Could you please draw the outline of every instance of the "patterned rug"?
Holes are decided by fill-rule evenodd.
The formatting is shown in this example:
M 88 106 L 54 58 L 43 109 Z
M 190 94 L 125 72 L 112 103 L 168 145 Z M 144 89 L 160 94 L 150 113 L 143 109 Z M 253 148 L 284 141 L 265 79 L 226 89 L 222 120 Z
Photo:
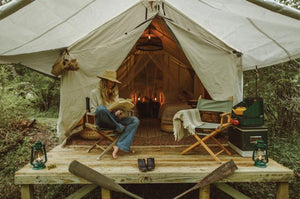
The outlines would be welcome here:
M 133 141 L 132 146 L 149 146 L 172 145 L 189 145 L 195 142 L 195 138 L 192 136 L 187 137 L 179 141 L 175 141 L 174 137 L 173 132 L 166 132 L 161 130 L 160 127 L 160 121 L 159 119 L 151 118 L 145 118 L 140 121 L 140 124 Z M 90 145 L 94 144 L 97 140 L 90 140 L 84 139 L 78 134 L 77 134 L 68 139 L 67 144 L 68 145 Z M 223 137 L 219 137 L 219 141 L 220 141 L 225 144 L 226 140 L 227 139 Z M 103 140 L 100 145 L 102 144 L 105 145 L 111 142 L 104 140 Z M 208 143 L 212 143 L 209 141 L 205 142 Z

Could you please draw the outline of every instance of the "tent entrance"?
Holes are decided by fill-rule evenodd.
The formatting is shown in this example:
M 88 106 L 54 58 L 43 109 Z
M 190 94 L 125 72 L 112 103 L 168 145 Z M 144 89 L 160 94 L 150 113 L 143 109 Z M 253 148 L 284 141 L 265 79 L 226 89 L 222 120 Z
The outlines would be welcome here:
M 139 118 L 160 118 L 162 108 L 170 104 L 177 105 L 183 104 L 187 105 L 188 100 L 192 99 L 196 99 L 201 95 L 207 98 L 210 98 L 208 94 L 201 82 L 171 31 L 164 22 L 162 18 L 156 17 L 149 26 L 143 33 L 121 65 L 118 70 L 118 77 L 122 84 L 120 88 L 120 96 L 126 98 L 131 98 L 136 105 Z M 141 38 L 145 38 L 149 36 L 159 38 L 162 42 L 162 50 L 145 51 L 138 49 L 137 46 L 142 41 Z

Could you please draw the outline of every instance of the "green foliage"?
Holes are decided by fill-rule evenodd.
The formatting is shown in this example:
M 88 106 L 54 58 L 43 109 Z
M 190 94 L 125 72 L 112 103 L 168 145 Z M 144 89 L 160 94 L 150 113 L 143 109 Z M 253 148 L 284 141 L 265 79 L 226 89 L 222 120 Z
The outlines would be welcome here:
M 298 9 L 300 9 L 300 4 L 299 0 L 280 0 L 278 1 L 282 4 L 289 5 L 291 7 Z
M 257 90 L 258 96 L 263 97 L 264 103 L 265 119 L 270 131 L 274 135 L 272 136 L 286 137 L 299 132 L 300 128 L 299 124 L 298 119 L 300 115 L 300 103 L 299 99 L 300 95 L 299 84 L 299 64 L 295 61 L 291 61 L 286 63 L 270 67 L 263 68 L 258 70 L 259 74 L 257 85 Z M 244 73 L 245 84 L 244 91 L 244 97 L 252 97 L 256 95 L 256 79 L 254 71 L 248 71 Z
M 263 98 L 264 102 L 265 122 L 268 128 L 268 138 L 269 156 L 276 161 L 293 170 L 297 176 L 299 175 L 300 169 L 299 163 L 300 157 L 299 135 L 300 129 L 299 119 L 300 113 L 299 106 L 300 108 L 299 73 L 299 61 L 291 61 L 289 62 L 270 67 L 262 68 L 258 70 L 259 74 L 257 82 L 257 90 L 258 96 Z M 243 190 L 251 195 L 253 194 L 261 197 L 274 198 L 273 193 L 275 192 L 274 185 L 267 186 L 260 183 L 256 184 L 251 182 L 251 186 L 247 183 L 236 186 L 241 190 Z M 252 97 L 256 96 L 256 76 L 254 71 L 248 71 L 244 73 L 244 97 Z M 300 193 L 299 189 L 300 185 L 299 179 L 295 178 L 290 183 L 290 198 L 299 198 Z M 264 195 L 264 192 L 268 192 L 268 196 Z M 261 192 L 257 192 L 257 190 L 264 190 Z
M 293 178 L 289 183 L 290 197 L 291 198 L 300 198 L 300 188 L 299 190 L 300 184 L 299 175 L 300 171 L 300 155 L 299 150 L 300 152 L 299 137 L 299 132 L 297 132 L 287 137 L 271 136 L 269 136 L 269 149 L 270 157 L 280 163 L 289 168 L 293 170 L 296 177 L 298 174 L 298 177 Z
M 24 117 L 24 110 L 30 108 L 30 102 L 22 95 L 22 91 L 21 91 L 17 89 L 23 85 L 23 84 L 19 79 L 13 72 L 11 67 L 9 66 L 4 66 L 0 67 L 0 77 L 1 81 L 0 90 L 0 113 L 1 111 L 0 120 L 0 127 L 2 127 L 6 126 L 14 121 Z
M 26 93 L 24 93 L 30 100 L 34 107 L 36 107 L 41 111 L 47 111 L 52 107 L 56 108 L 56 110 L 58 110 L 59 104 L 59 81 L 56 79 L 51 78 L 44 75 L 36 72 L 32 72 L 31 70 L 24 67 L 16 67 L 16 72 L 22 79 L 23 83 L 22 87 L 18 88 L 21 89 Z
M 17 67 L 9 65 L 0 65 L 0 110 L 2 114 L 0 116 L 0 125 L 1 127 L 19 120 L 29 115 L 37 115 L 38 112 L 43 112 L 47 111 L 47 115 L 57 116 L 59 104 L 59 81 L 55 79 L 47 77 L 46 76 L 32 71 L 28 69 L 21 66 Z M 38 113 L 42 115 L 42 113 Z
M 55 106 L 47 113 L 48 117 L 50 112 L 51 115 L 57 115 L 59 99 L 58 85 L 57 81 L 37 73 L 21 67 L 17 69 L 13 66 L 5 65 L 0 65 L 0 148 L 0 198 L 20 198 L 20 187 L 14 184 L 14 173 L 28 163 L 30 154 L 30 147 L 35 140 L 35 136 L 37 135 L 46 137 L 51 142 L 57 142 L 55 137 L 47 135 L 55 132 L 55 128 L 51 128 L 42 126 L 36 129 L 31 129 L 30 136 L 26 135 L 30 132 L 24 131 L 25 127 L 23 123 L 28 120 L 28 116 L 41 110 L 45 110 L 50 107 L 51 104 Z M 44 91 L 48 88 L 53 88 L 50 92 Z M 49 102 L 48 97 L 52 98 L 50 104 Z M 41 132 L 33 132 L 38 130 L 43 129 Z
M 0 0 L 0 6 L 1 6 L 11 1 L 12 0 Z

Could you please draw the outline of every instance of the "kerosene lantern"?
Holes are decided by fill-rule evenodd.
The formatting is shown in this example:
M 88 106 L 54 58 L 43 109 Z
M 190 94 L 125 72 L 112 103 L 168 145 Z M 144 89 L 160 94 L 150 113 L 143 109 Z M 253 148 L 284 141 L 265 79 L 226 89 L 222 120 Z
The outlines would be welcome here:
M 30 162 L 33 167 L 33 170 L 39 170 L 45 168 L 45 164 L 47 161 L 47 156 L 45 148 L 45 144 L 41 144 L 43 143 L 40 141 L 36 141 L 34 145 L 31 148 L 31 157 Z
M 252 158 L 254 162 L 254 166 L 261 167 L 261 168 L 265 168 L 267 163 L 268 163 L 268 155 L 267 146 L 264 142 L 263 140 L 258 140 L 254 147 Z

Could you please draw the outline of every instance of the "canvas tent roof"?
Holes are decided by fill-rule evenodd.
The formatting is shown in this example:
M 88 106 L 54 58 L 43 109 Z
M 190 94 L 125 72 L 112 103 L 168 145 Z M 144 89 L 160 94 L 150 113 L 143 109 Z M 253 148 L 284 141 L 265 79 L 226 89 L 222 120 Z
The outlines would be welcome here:
M 90 32 L 139 2 L 138 0 L 115 0 L 111 1 L 91 0 L 76 1 L 66 0 L 55 0 L 51 1 L 39 0 L 31 3 L 17 12 L 0 21 L 0 26 L 2 30 L 0 34 L 0 63 L 21 62 L 42 72 L 50 74 L 49 64 L 51 65 L 57 54 L 55 49 L 66 48 Z M 295 58 L 300 56 L 297 50 L 300 43 L 299 38 L 299 20 L 278 14 L 246 1 L 240 0 L 217 0 L 211 1 L 205 0 L 200 1 L 194 0 L 189 1 L 179 0 L 166 0 L 165 2 L 173 6 L 224 42 L 233 48 L 243 53 L 243 70 L 251 69 L 256 66 L 267 66 Z M 40 60 L 41 63 L 27 61 L 27 56 L 13 57 L 2 57 L 9 55 L 16 55 L 32 53 L 46 51 L 52 56 L 44 60 Z M 36 54 L 32 54 L 33 57 L 41 57 L 42 55 Z
M 278 14 L 243 0 L 192 0 L 188 1 L 178 0 L 155 1 L 151 6 L 148 1 L 126 0 L 113 0 L 109 1 L 101 0 L 85 0 L 81 1 L 61 0 L 39 0 L 32 3 L 0 21 L 0 63 L 19 63 L 49 75 L 51 68 L 60 53 L 61 49 L 68 48 L 72 56 L 76 57 L 80 66 L 80 71 L 65 73 L 61 79 L 61 101 L 58 130 L 62 139 L 68 136 L 68 131 L 84 114 L 84 99 L 95 85 L 98 80 L 95 76 L 107 69 L 116 70 L 120 65 L 144 31 L 156 16 L 160 16 L 174 35 L 188 60 L 210 94 L 215 99 L 224 99 L 232 94 L 236 100 L 240 100 L 242 96 L 242 70 L 247 70 L 256 66 L 261 67 L 279 63 L 291 59 L 300 57 L 300 37 L 300 24 L 299 20 Z M 175 54 L 174 49 L 169 48 L 169 53 Z M 239 56 L 237 52 L 241 52 L 243 56 Z

